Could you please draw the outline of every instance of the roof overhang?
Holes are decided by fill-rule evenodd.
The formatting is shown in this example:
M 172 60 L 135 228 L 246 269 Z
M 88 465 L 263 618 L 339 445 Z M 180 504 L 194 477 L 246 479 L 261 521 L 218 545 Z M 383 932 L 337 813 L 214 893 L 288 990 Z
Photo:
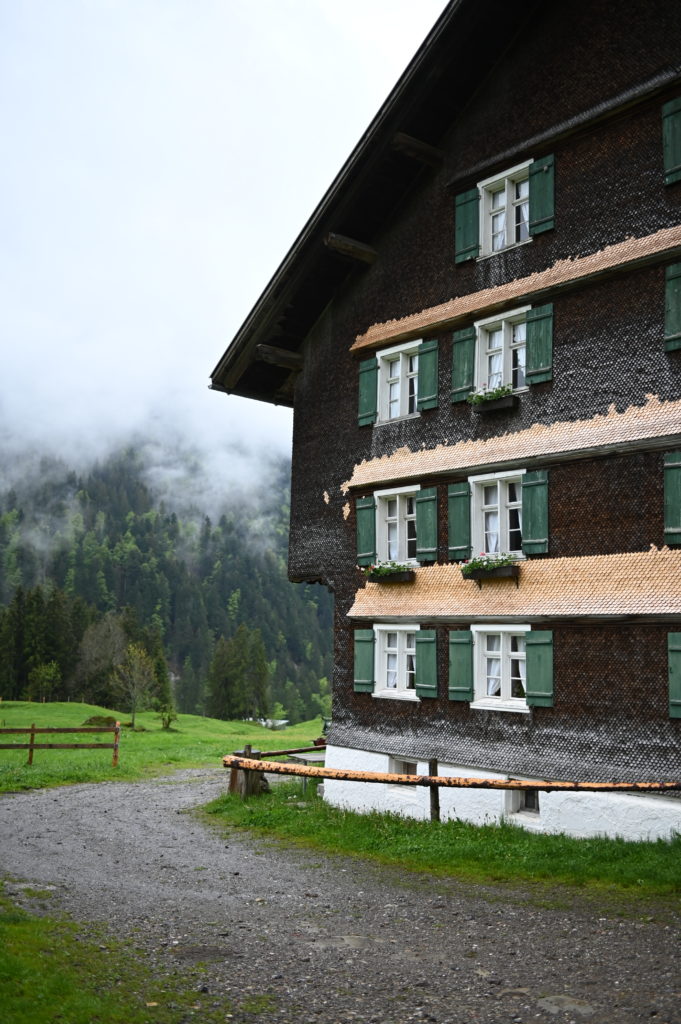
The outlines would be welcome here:
M 484 66 L 490 68 L 520 30 L 528 13 L 537 5 L 537 0 L 524 0 L 512 5 L 503 0 L 451 0 L 308 221 L 212 373 L 212 389 L 292 407 L 295 379 L 301 365 L 301 345 L 321 314 L 351 275 L 361 273 L 380 257 L 380 233 L 417 182 L 442 160 L 438 144 L 451 127 L 454 103 L 459 111 L 479 86 L 481 73 L 480 38 L 485 38 Z M 496 26 L 493 34 L 486 31 L 491 22 Z

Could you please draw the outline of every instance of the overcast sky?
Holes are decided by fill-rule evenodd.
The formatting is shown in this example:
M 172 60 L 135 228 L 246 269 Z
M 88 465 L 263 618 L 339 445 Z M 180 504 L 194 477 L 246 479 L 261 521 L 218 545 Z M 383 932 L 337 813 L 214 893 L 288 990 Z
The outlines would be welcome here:
M 253 440 L 288 452 L 291 412 L 207 391 L 208 376 L 293 240 L 446 3 L 439 0 L 0 0 L 0 324 L 0 438 L 5 451 L 26 442 L 64 451 L 67 460 L 115 444 L 137 429 L 219 446 Z

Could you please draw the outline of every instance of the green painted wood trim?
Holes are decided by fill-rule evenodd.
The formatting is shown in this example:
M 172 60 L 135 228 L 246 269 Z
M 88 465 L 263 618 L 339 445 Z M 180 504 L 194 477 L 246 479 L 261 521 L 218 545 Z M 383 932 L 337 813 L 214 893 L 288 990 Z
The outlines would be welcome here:
M 554 703 L 553 640 L 553 631 L 544 630 L 532 631 L 525 634 L 526 648 L 526 701 L 529 706 L 552 707 Z
M 530 385 L 551 380 L 553 373 L 553 304 L 549 303 L 529 309 L 526 318 L 526 378 Z
M 668 633 L 668 678 L 669 700 L 669 718 L 681 719 L 681 632 Z
M 666 267 L 665 278 L 665 350 L 670 351 L 681 349 L 681 262 Z
M 365 426 L 373 424 L 376 420 L 378 407 L 378 361 L 376 357 L 361 361 L 359 367 L 358 426 Z
M 417 546 L 416 555 L 417 560 L 421 562 L 434 562 L 437 558 L 437 528 L 438 524 L 437 505 L 437 487 L 420 489 L 415 498 Z
M 376 503 L 373 495 L 356 499 L 356 530 L 357 552 L 357 565 L 366 566 L 373 564 L 376 560 Z
M 554 193 L 555 163 L 553 154 L 534 161 L 529 167 L 529 233 L 533 236 L 554 228 Z
M 450 560 L 461 561 L 471 558 L 471 491 L 469 481 L 462 481 L 448 486 L 448 556 Z
M 449 632 L 449 666 L 448 695 L 450 700 L 469 702 L 473 700 L 473 635 L 471 631 L 463 630 Z
M 664 168 L 664 184 L 669 185 L 681 180 L 681 97 L 663 104 L 662 111 L 663 152 Z
M 415 690 L 418 697 L 423 698 L 437 698 L 438 694 L 437 661 L 437 635 L 435 630 L 421 630 L 416 633 L 415 643 L 416 647 L 416 665 Z
M 455 264 L 477 258 L 480 250 L 479 237 L 479 210 L 480 196 L 477 187 L 464 193 L 457 195 L 455 199 Z
M 665 544 L 675 546 L 681 545 L 681 450 L 665 453 L 664 460 L 664 540 Z
M 473 325 L 453 332 L 452 339 L 452 382 L 451 399 L 452 403 L 465 401 L 474 388 L 475 364 L 476 330 Z
M 437 408 L 438 404 L 438 339 L 427 339 L 418 347 L 418 392 L 417 407 L 419 411 Z
M 361 629 L 354 632 L 354 692 L 374 692 L 374 653 L 375 637 L 373 629 Z
M 526 555 L 547 553 L 549 549 L 549 532 L 548 471 L 544 470 L 528 471 L 522 478 L 522 549 Z

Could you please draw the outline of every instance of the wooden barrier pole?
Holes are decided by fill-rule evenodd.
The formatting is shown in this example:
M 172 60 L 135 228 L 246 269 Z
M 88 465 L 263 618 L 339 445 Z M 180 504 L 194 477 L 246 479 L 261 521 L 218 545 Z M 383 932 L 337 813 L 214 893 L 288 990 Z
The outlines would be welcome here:
M 33 765 L 33 758 L 35 738 L 35 723 L 32 723 L 31 728 L 29 743 L 29 748 L 28 765 Z
M 430 786 L 430 820 L 433 822 L 440 822 L 440 812 L 439 785 L 433 782 Z M 436 759 L 431 759 L 428 763 L 428 773 L 431 778 L 438 777 L 438 763 Z
M 114 738 L 112 762 L 112 767 L 116 768 L 118 766 L 120 733 L 121 727 L 120 721 L 117 721 L 114 730 Z

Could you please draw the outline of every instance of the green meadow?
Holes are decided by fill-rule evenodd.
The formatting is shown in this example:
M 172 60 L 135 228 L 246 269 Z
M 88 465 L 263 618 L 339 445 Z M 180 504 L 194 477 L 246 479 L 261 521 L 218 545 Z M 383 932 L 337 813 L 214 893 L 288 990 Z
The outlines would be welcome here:
M 28 766 L 28 750 L 0 750 L 0 793 L 67 784 L 116 780 L 130 781 L 168 773 L 178 769 L 221 765 L 221 758 L 242 748 L 247 743 L 263 751 L 307 746 L 321 734 L 322 718 L 274 731 L 253 722 L 238 721 L 228 722 L 181 713 L 170 729 L 164 730 L 156 712 L 137 713 L 135 730 L 122 727 L 118 768 L 112 768 L 112 750 L 34 750 L 33 764 Z M 93 716 L 114 716 L 125 726 L 130 717 L 122 712 L 80 702 L 58 703 L 0 702 L 0 728 L 37 726 L 78 728 Z M 91 742 L 112 743 L 113 734 L 77 734 L 36 736 L 36 742 L 72 743 Z M 28 736 L 2 734 L 0 742 L 28 743 Z

